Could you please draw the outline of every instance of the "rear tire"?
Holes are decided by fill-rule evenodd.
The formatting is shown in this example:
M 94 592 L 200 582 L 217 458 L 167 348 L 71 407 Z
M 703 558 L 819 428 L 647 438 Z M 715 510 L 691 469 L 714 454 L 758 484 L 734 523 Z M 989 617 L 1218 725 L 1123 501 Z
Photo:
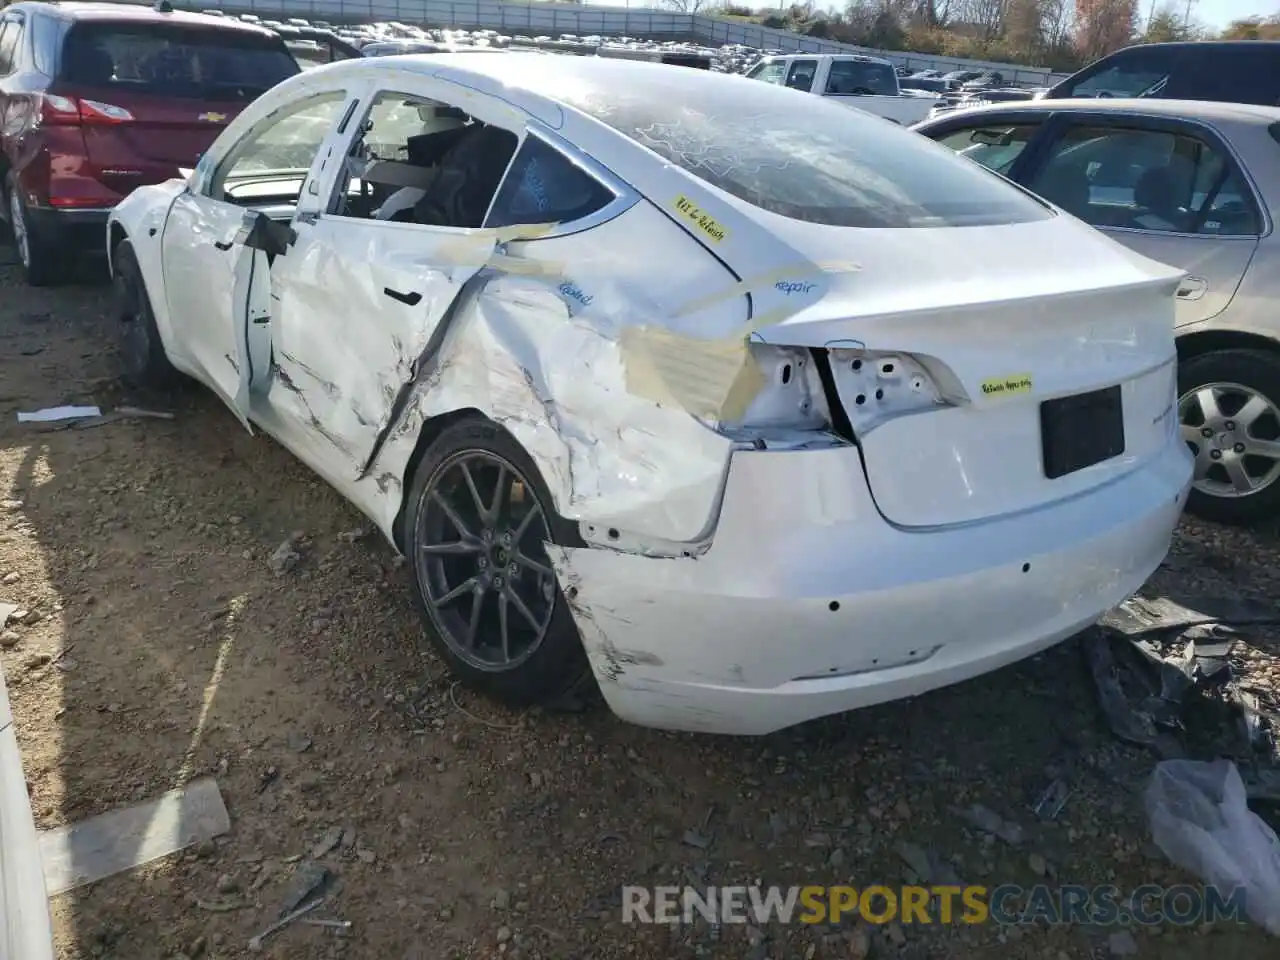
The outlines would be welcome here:
M 165 353 L 142 275 L 131 242 L 126 239 L 119 242 L 113 252 L 111 260 L 117 330 L 117 342 L 126 381 L 141 387 L 168 388 L 176 385 L 180 377 Z
M 1178 376 L 1179 420 L 1184 437 L 1197 457 L 1197 479 L 1188 499 L 1187 512 L 1208 520 L 1231 525 L 1251 524 L 1274 517 L 1280 510 L 1280 355 L 1264 350 L 1234 349 L 1211 351 L 1181 363 Z M 1239 493 L 1240 484 L 1257 483 L 1254 492 Z M 1204 407 L 1212 405 L 1207 417 Z
M 573 525 L 558 516 L 548 490 L 530 456 L 510 434 L 484 417 L 472 416 L 448 425 L 425 453 L 409 485 L 402 539 L 413 575 L 414 594 L 432 646 L 462 683 L 514 705 L 566 703 L 591 677 L 586 656 L 574 619 L 541 543 L 545 540 L 568 547 L 582 544 Z M 503 482 L 510 482 L 500 498 Z
M 12 241 L 17 251 L 27 284 L 33 287 L 46 287 L 57 284 L 64 277 L 64 266 L 52 249 L 31 231 L 25 199 L 15 177 L 12 173 L 7 177 L 4 190 L 7 216 Z

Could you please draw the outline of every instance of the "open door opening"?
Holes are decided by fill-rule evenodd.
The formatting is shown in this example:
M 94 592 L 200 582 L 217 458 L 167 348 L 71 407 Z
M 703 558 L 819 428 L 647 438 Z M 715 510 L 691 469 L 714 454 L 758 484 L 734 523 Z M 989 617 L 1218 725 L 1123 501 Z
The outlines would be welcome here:
M 272 351 L 272 297 L 271 265 L 275 258 L 284 254 L 294 239 L 292 227 L 272 220 L 266 213 L 247 211 L 240 229 L 232 242 L 239 252 L 233 272 L 233 321 L 237 352 L 238 387 L 235 398 L 235 412 L 250 433 L 249 417 L 254 398 L 265 395 L 270 385 L 274 366 Z

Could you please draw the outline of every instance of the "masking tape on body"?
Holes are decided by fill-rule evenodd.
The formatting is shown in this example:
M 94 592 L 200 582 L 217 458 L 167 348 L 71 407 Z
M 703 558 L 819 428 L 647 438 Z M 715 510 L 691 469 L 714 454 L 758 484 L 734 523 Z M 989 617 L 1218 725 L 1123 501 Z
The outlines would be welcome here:
M 1012 374 L 983 380 L 979 386 L 984 397 L 995 398 L 1030 393 L 1033 389 L 1033 382 L 1031 374 Z
M 652 325 L 623 327 L 618 340 L 627 391 L 665 406 L 679 406 L 694 416 L 719 421 L 738 421 L 764 385 L 766 377 L 751 353 L 749 339 L 756 331 L 787 319 L 797 308 L 785 303 L 755 316 L 739 330 L 715 339 L 697 338 Z M 563 262 L 540 260 L 508 253 L 505 244 L 537 240 L 555 230 L 557 222 L 474 230 L 443 246 L 436 254 L 443 265 L 485 267 L 498 273 L 547 278 L 553 284 L 571 284 Z M 770 270 L 738 281 L 721 290 L 693 298 L 671 314 L 672 318 L 684 317 L 755 290 L 787 283 L 790 292 L 808 293 L 811 284 L 829 276 L 857 272 L 861 266 L 847 261 L 819 263 L 804 262 Z M 675 202 L 676 211 L 715 244 L 726 240 L 730 231 L 682 195 Z

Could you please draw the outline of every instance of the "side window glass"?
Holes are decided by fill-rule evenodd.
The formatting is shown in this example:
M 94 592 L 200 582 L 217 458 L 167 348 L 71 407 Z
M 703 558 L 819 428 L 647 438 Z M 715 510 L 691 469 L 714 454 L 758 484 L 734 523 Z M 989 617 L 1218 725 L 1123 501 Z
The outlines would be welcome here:
M 853 60 L 835 60 L 830 62 L 824 92 L 831 95 L 896 95 L 899 91 L 892 68 L 886 65 Z
M 976 162 L 1002 175 L 1007 175 L 1016 160 L 1039 129 L 1039 124 L 1022 124 L 1018 125 L 989 125 L 975 128 L 971 127 L 953 131 L 940 138 L 938 142 L 956 151 L 959 155 Z
M 1159 130 L 1078 127 L 1070 130 L 1054 147 L 1044 167 L 1027 186 L 1045 198 L 1094 226 L 1130 228 L 1162 232 L 1232 235 L 1257 234 L 1258 225 L 1254 201 L 1226 157 L 1196 137 Z
M 1063 97 L 1100 98 L 1120 97 L 1167 96 L 1164 89 L 1168 84 L 1174 71 L 1173 57 L 1160 51 L 1139 50 L 1112 58 L 1093 73 L 1070 85 L 1066 85 L 1058 94 Z
M 530 135 L 526 139 L 500 189 L 485 223 L 486 227 L 502 227 L 517 224 L 568 223 L 585 217 L 601 209 L 616 198 L 614 193 L 552 146 L 536 136 Z
M 231 148 L 218 166 L 208 192 L 213 197 L 239 204 L 296 203 L 318 150 L 338 119 L 347 99 L 346 92 L 335 91 L 322 94 L 285 108 L 263 120 Z
M 17 43 L 22 28 L 16 21 L 9 19 L 0 24 L 0 75 L 6 75 L 12 72 L 15 66 Z
M 1280 92 L 1280 70 L 1276 69 L 1277 53 L 1267 49 L 1237 48 L 1211 49 L 1194 57 L 1186 58 L 1180 70 L 1176 89 L 1165 95 L 1200 100 L 1277 106 L 1277 97 Z
M 783 83 L 786 71 L 785 62 L 775 61 L 767 61 L 759 64 L 747 74 L 748 78 L 778 85 Z
M 33 16 L 30 23 L 35 68 L 51 79 L 56 74 L 56 57 L 58 45 L 58 21 L 44 16 Z
M 351 145 L 329 209 L 334 215 L 353 218 L 397 221 L 429 226 L 480 227 L 519 143 L 516 135 L 498 126 L 484 124 L 452 105 L 418 96 L 384 91 L 375 98 Z
M 817 60 L 799 60 L 792 62 L 786 76 L 785 86 L 806 92 L 810 92 L 812 87 L 817 68 Z
M 1217 164 L 1205 164 L 1203 170 L 1207 174 L 1212 170 L 1213 176 L 1198 176 L 1193 201 L 1193 208 L 1198 210 L 1195 233 L 1222 236 L 1256 236 L 1262 231 L 1250 188 L 1238 172 L 1219 157 Z

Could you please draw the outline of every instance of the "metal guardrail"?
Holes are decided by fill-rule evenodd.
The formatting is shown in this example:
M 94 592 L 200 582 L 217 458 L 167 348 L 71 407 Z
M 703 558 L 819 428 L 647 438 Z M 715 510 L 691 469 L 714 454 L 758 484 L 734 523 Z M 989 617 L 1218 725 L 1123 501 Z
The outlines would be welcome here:
M 623 36 L 663 39 L 689 39 L 713 45 L 738 44 L 787 52 L 852 53 L 877 56 L 911 68 L 949 70 L 969 69 L 999 71 L 1009 83 L 1045 85 L 1057 78 L 1046 68 L 866 48 L 732 20 L 647 8 L 627 8 L 545 2 L 517 3 L 500 0 L 186 0 L 182 5 L 202 9 L 220 9 L 230 13 L 249 13 L 266 18 L 302 17 L 337 22 L 399 21 L 407 23 L 487 29 L 532 36 L 561 34 Z
M 490 29 L 529 35 L 556 35 L 562 33 L 688 38 L 694 35 L 691 15 L 648 9 L 626 9 L 552 3 L 519 4 L 490 0 L 185 0 L 184 5 L 202 9 L 219 9 L 233 13 L 250 13 L 265 18 L 300 17 L 338 22 L 397 21 L 407 23 Z

